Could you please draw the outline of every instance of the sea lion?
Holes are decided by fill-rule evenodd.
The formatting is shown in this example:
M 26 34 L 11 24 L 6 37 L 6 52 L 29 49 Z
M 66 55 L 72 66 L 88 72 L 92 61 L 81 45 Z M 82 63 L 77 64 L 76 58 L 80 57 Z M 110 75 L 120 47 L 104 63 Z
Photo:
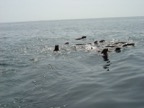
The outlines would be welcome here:
M 135 46 L 135 43 L 127 43 L 127 46 Z
M 124 47 L 131 46 L 135 46 L 135 43 L 127 43 L 122 46 Z
M 98 42 L 102 43 L 106 41 L 105 40 L 101 40 Z
M 68 45 L 69 43 L 70 42 L 66 42 L 65 45 Z
M 74 44 L 77 45 L 87 45 L 85 44 Z
M 98 41 L 94 41 L 94 44 L 97 45 L 98 45 Z
M 83 36 L 74 40 L 79 40 L 87 38 L 85 37 L 87 36 Z
M 59 45 L 55 45 L 54 51 L 59 51 Z
M 102 56 L 104 60 L 105 61 L 109 61 L 108 56 L 108 52 L 107 54 L 108 50 L 107 48 L 106 48 L 102 50 L 101 54 L 103 54 L 103 56 Z
M 113 44 L 126 44 L 128 42 L 116 42 Z
M 103 49 L 101 53 L 104 55 L 107 55 L 108 49 L 106 48 L 104 49 Z
M 115 52 L 120 53 L 121 52 L 121 48 L 117 47 L 116 49 L 115 47 Z

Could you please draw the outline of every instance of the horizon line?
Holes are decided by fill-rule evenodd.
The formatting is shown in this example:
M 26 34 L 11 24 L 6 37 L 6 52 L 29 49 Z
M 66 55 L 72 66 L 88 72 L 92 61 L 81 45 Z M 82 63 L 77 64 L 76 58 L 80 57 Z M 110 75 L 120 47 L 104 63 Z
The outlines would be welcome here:
M 4 22 L 0 22 L 0 24 L 14 23 L 22 23 L 35 22 L 40 22 L 53 21 L 62 21 L 75 20 L 81 20 L 94 19 L 104 19 L 117 18 L 129 18 L 140 17 L 144 17 L 144 16 L 122 16 L 118 17 L 104 17 L 90 18 L 80 18 L 66 19 L 57 19 L 43 20 L 29 20 L 25 21 L 27 20 L 23 21 L 14 21 Z

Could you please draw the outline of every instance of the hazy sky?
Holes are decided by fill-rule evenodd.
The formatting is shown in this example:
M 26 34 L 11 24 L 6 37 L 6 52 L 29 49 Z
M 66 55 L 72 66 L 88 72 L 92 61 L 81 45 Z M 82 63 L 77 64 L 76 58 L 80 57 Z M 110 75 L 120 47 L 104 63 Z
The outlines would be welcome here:
M 75 19 L 92 18 L 111 17 L 116 17 L 135 16 L 144 16 L 144 0 L 0 0 L 0 22 L 10 22 L 27 21 L 46 20 L 50 20 L 69 19 Z

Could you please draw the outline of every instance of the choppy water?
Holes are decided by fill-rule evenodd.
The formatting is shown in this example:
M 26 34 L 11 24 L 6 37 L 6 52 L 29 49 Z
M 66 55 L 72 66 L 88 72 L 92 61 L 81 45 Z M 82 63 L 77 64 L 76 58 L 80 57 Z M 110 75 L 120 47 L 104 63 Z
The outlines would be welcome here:
M 144 106 L 144 67 L 144 17 L 136 17 L 132 18 L 116 18 L 98 19 L 76 20 L 54 21 L 32 22 L 0 24 L 0 108 L 143 108 Z M 134 42 L 136 47 L 124 48 L 121 53 L 110 52 L 109 57 L 110 63 L 103 61 L 102 56 L 94 50 L 80 49 L 74 49 L 72 45 L 79 43 L 88 43 L 96 40 L 100 40 L 103 39 L 111 41 L 117 40 Z M 57 53 L 52 52 L 55 44 L 60 44 L 61 51 Z M 86 35 L 88 39 L 84 40 L 76 41 L 75 38 L 83 36 L 81 35 Z M 70 41 L 70 45 L 66 46 L 63 44 Z

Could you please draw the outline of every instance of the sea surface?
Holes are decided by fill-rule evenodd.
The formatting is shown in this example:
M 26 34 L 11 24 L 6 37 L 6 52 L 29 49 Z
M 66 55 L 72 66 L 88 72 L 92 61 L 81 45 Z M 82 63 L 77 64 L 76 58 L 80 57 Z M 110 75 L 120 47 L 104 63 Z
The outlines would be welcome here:
M 0 108 L 144 108 L 144 17 L 129 17 L 125 18 L 105 18 L 93 19 L 71 20 L 45 21 L 29 22 L 7 23 L 1 23 L 0 26 Z M 119 42 L 117 41 L 131 42 L 136 43 L 134 47 L 123 48 L 121 52 L 119 53 L 112 51 L 108 53 L 109 62 L 103 60 L 101 53 L 93 49 L 86 47 L 78 47 L 74 44 L 83 44 L 92 43 L 97 40 L 104 40 L 108 42 Z M 55 45 L 60 45 L 60 51 L 54 53 L 53 50 Z M 87 38 L 83 40 L 74 40 L 82 36 L 87 36 Z M 69 42 L 69 45 L 65 45 L 64 42 Z M 104 46 L 100 46 L 101 51 Z

